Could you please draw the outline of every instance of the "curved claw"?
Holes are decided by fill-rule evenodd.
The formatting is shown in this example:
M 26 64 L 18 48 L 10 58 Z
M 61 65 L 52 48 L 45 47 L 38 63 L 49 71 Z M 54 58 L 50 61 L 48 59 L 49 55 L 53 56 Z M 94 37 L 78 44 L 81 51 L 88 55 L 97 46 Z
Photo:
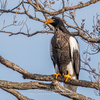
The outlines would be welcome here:
M 52 74 L 56 76 L 56 80 L 57 78 L 57 77 L 61 75 L 62 74 L 58 73 L 56 74 Z
M 64 75 L 64 79 L 66 77 L 65 83 L 66 82 L 67 82 L 68 79 L 72 80 L 72 78 L 69 73 L 66 75 Z

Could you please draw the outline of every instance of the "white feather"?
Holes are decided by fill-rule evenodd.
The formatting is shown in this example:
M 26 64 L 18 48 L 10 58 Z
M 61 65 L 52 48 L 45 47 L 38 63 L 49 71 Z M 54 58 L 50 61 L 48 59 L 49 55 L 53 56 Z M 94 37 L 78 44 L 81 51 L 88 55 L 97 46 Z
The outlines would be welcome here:
M 77 79 L 76 75 L 73 68 L 72 62 L 71 62 L 67 65 L 67 69 L 66 69 L 69 73 L 71 75 L 72 79 Z M 67 84 L 64 83 L 64 87 L 75 92 L 76 92 L 77 88 L 77 86 L 75 86 Z
M 78 50 L 79 53 L 80 49 L 79 51 L 79 45 L 75 38 L 71 36 L 70 35 L 69 41 L 71 52 L 71 54 L 72 62 L 71 62 L 67 65 L 67 69 L 65 70 L 68 70 L 69 74 L 71 75 L 73 79 L 77 79 L 76 76 L 75 72 L 74 71 L 73 64 L 72 66 L 73 60 L 73 54 L 74 50 Z
M 72 79 L 77 79 L 73 68 L 72 62 L 71 62 L 67 65 L 67 69 L 66 69 L 69 73 L 71 75 Z
M 69 40 L 71 51 L 71 56 L 73 59 L 73 52 L 74 50 L 78 50 L 80 52 L 79 48 L 79 44 L 78 43 L 74 37 L 70 36 Z

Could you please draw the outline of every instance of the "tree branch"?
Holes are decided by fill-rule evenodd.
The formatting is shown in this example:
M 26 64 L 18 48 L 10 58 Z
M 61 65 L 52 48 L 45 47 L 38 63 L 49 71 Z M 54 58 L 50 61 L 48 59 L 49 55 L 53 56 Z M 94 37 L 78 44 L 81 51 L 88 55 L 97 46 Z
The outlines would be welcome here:
M 49 31 L 44 30 L 40 31 L 37 31 L 31 34 L 29 34 L 22 32 L 17 32 L 17 33 L 6 31 L 0 31 L 0 32 L 5 33 L 9 33 L 10 35 L 9 36 L 21 34 L 25 35 L 29 37 L 35 35 L 39 33 L 53 33 L 53 31 Z
M 89 42 L 94 43 L 100 43 L 100 38 L 94 38 L 90 37 L 85 34 L 83 34 L 87 31 L 82 30 L 81 28 L 75 27 L 71 25 L 69 25 L 64 19 L 64 22 L 67 26 L 77 30 L 80 32 L 76 32 L 74 33 L 73 31 L 73 35 L 82 37 L 83 39 Z M 83 33 L 81 31 L 81 30 L 85 32 Z
M 0 9 L 1 12 L 6 13 L 14 13 L 21 14 L 25 14 L 25 12 L 20 12 L 9 10 Z
M 48 11 L 44 9 L 40 9 L 34 5 L 31 1 L 32 0 L 27 0 L 29 3 L 31 5 L 38 11 L 52 15 L 57 15 L 69 10 L 73 10 L 82 8 L 90 5 L 99 1 L 100 0 L 91 0 L 85 3 L 79 4 L 75 6 L 69 7 L 65 7 L 57 11 L 53 12 Z
M 44 14 L 46 19 L 47 19 L 47 17 L 45 13 L 50 13 L 50 15 L 53 15 L 51 13 L 53 13 L 55 15 L 54 13 L 55 13 L 57 12 L 53 12 L 43 10 L 43 8 L 39 2 L 38 3 L 39 6 L 38 7 L 29 0 L 26 0 L 29 2 L 24 2 L 24 0 L 20 3 L 20 4 L 11 10 L 6 10 L 0 9 L 0 11 L 7 12 L 8 14 L 8 12 L 20 14 L 26 14 L 28 17 L 37 21 L 43 22 L 44 24 L 44 20 L 31 16 L 26 10 L 25 6 L 24 8 L 24 3 L 28 3 L 32 5 L 34 8 L 35 6 L 35 9 L 39 10 Z M 65 24 L 72 28 L 73 28 L 79 31 L 77 34 L 73 34 L 79 36 L 80 36 L 84 39 L 89 42 L 96 43 L 100 43 L 100 38 L 92 38 L 88 36 L 85 34 L 84 34 L 80 31 L 81 29 L 70 25 L 67 23 L 66 22 L 64 19 Z M 76 5 L 78 6 L 68 7 L 64 7 L 63 5 L 63 9 L 66 9 L 62 12 L 61 13 L 62 13 L 67 10 L 71 10 L 81 8 L 89 5 L 95 3 L 99 1 L 100 0 L 91 0 L 86 3 L 82 4 L 80 4 Z M 26 12 L 20 12 L 12 11 L 17 7 L 21 5 L 21 3 L 23 7 L 25 11 Z M 19 32 L 14 34 L 12 32 L 11 35 L 13 34 L 13 35 L 21 34 L 28 35 L 22 32 Z M 30 35 L 27 36 L 34 36 L 32 35 L 36 34 L 40 32 L 38 31 Z M 60 15 L 60 11 L 61 11 L 63 10 L 59 10 L 59 11 L 57 11 Z M 85 32 L 87 31 L 81 30 Z M 49 27 L 51 28 L 50 25 Z M 36 2 L 37 4 L 37 1 Z
M 91 0 L 85 3 L 79 4 L 75 6 L 67 7 L 65 7 L 57 11 L 53 12 L 48 11 L 44 9 L 41 9 L 33 3 L 32 4 L 31 0 L 27 0 L 30 5 L 31 5 L 38 11 L 43 12 L 41 13 L 46 13 L 52 15 L 57 15 L 69 10 L 73 10 L 82 8 L 90 5 L 99 1 L 100 0 Z M 17 13 L 15 11 L 11 11 L 15 9 L 16 9 L 17 5 L 16 7 L 11 10 L 7 10 L 0 9 L 1 12 L 2 10 L 4 14 L 6 12 L 9 13 L 7 12 L 13 13 Z M 17 12 L 18 15 L 19 14 L 25 14 L 25 12 Z M 20 6 L 22 3 L 21 1 L 21 3 L 17 6 Z M 28 2 L 26 2 L 22 1 L 24 2 L 23 3 L 26 3 Z M 30 16 L 31 18 L 33 17 L 31 16 Z M 38 4 L 39 4 L 39 3 L 38 2 Z
M 0 31 L 0 32 L 5 33 L 9 33 L 10 35 L 9 36 L 21 34 L 25 35 L 29 37 L 35 35 L 39 33 L 54 33 L 54 31 L 49 31 L 44 30 L 40 31 L 37 31 L 31 34 L 29 34 L 22 32 L 17 32 L 17 33 L 6 31 Z M 81 32 L 71 32 L 71 34 L 73 34 L 75 36 L 79 36 L 86 40 L 87 41 L 93 43 L 100 43 L 100 38 L 91 38 L 87 36 Z M 78 28 L 78 30 L 79 30 L 79 29 Z
M 89 100 L 93 100 L 93 99 L 86 97 L 82 95 L 69 90 L 63 87 L 58 83 L 60 82 L 64 82 L 64 83 L 73 85 L 78 86 L 87 87 L 96 89 L 100 91 L 100 83 L 98 82 L 92 82 L 81 80 L 69 80 L 66 82 L 65 83 L 65 78 L 61 77 L 59 77 L 56 79 L 55 80 L 55 76 L 51 75 L 47 75 L 33 74 L 23 69 L 17 65 L 16 65 L 12 62 L 9 61 L 5 59 L 1 56 L 0 57 L 0 63 L 13 70 L 18 72 L 18 73 L 22 74 L 24 79 L 30 79 L 42 81 L 49 81 L 53 82 L 51 84 L 39 82 L 33 82 L 35 81 L 22 83 L 14 82 L 4 81 L 0 80 L 0 88 L 12 94 L 18 98 L 18 99 L 25 100 L 32 100 L 34 99 L 30 99 L 20 94 L 18 91 L 14 90 L 15 89 L 19 89 L 23 90 L 30 89 L 38 89 L 50 91 L 53 91 L 62 95 L 73 99 L 77 99 L 80 100 L 80 98 L 84 100 L 88 99 Z M 100 43 L 100 38 L 92 38 L 90 34 L 81 28 L 77 26 L 79 25 L 74 21 L 76 25 L 76 27 L 69 25 L 64 19 L 64 12 L 69 10 L 73 10 L 83 8 L 99 1 L 100 1 L 100 0 L 91 0 L 85 3 L 81 3 L 75 6 L 67 7 L 65 7 L 65 3 L 64 0 L 62 0 L 63 4 L 63 8 L 57 11 L 52 12 L 45 9 L 46 8 L 42 6 L 41 3 L 38 2 L 38 0 L 34 0 L 35 2 L 34 4 L 31 0 L 27 0 L 27 2 L 24 2 L 24 0 L 21 0 L 23 1 L 16 6 L 10 10 L 0 9 L 1 15 L 4 13 L 24 14 L 25 14 L 31 19 L 44 23 L 45 21 L 39 18 L 33 16 L 26 10 L 26 6 L 23 5 L 26 3 L 32 6 L 35 10 L 41 12 L 44 16 L 46 20 L 47 18 L 48 13 L 50 17 L 50 15 L 55 15 L 62 14 L 63 19 L 66 25 L 79 31 L 77 32 L 71 32 L 76 36 L 80 36 L 84 39 L 89 42 L 96 43 Z M 26 34 L 30 32 L 25 33 L 20 31 L 20 32 L 15 33 L 1 30 L 0 32 L 4 33 L 8 33 L 10 34 L 9 36 L 20 34 L 22 34 L 28 36 L 32 36 L 38 33 L 52 33 L 55 31 L 44 31 L 46 30 L 41 31 L 37 31 L 31 34 Z M 24 12 L 17 10 L 17 8 L 21 6 L 22 5 Z M 53 30 L 53 29 L 49 24 L 48 26 Z M 96 75 L 100 76 L 100 75 L 94 72 Z M 22 28 L 23 28 L 25 24 L 23 24 Z M 98 49 L 98 53 L 100 50 L 100 49 Z M 87 65 L 89 66 L 88 63 Z
M 20 2 L 17 6 L 10 10 L 12 11 L 16 9 L 21 5 L 22 5 L 22 2 Z M 26 3 L 28 4 L 28 2 L 23 2 Z
M 87 100 L 85 99 L 90 100 L 94 100 L 92 99 L 87 97 L 72 91 L 67 89 L 63 87 L 62 87 L 58 81 L 54 81 L 53 79 L 53 82 L 49 84 L 47 83 L 37 82 L 33 82 L 35 81 L 21 83 L 15 82 L 4 81 L 0 80 L 0 88 L 8 88 L 5 90 L 9 91 L 10 88 L 10 92 L 14 92 L 12 91 L 17 92 L 12 89 L 16 89 L 22 90 L 33 89 L 40 89 L 49 91 L 53 91 L 67 97 L 74 99 L 80 100 L 80 98 L 83 100 Z M 18 92 L 17 93 L 18 95 Z
M 13 95 L 19 100 L 33 100 L 35 99 L 30 99 L 24 96 L 17 91 L 13 89 L 1 88 L 2 89 L 7 92 L 11 93 Z
M 41 19 L 31 16 L 27 11 L 24 5 L 24 0 L 22 0 L 22 4 L 23 8 L 25 11 L 25 13 L 28 17 L 37 21 L 43 22 L 44 24 L 45 21 Z
M 12 69 L 18 72 L 23 75 L 23 78 L 31 79 L 35 80 L 44 81 L 49 81 L 56 80 L 54 76 L 52 75 L 47 75 L 33 74 L 23 69 L 17 65 L 16 65 L 13 63 L 5 59 L 1 56 L 0 57 L 0 63 L 1 63 L 7 67 Z M 98 90 L 99 90 L 98 83 L 94 82 L 85 81 L 81 80 L 68 80 L 66 83 L 65 80 L 66 79 L 62 77 L 58 77 L 57 80 L 61 82 L 65 82 L 66 84 L 69 84 L 77 86 L 85 87 L 94 88 Z
M 100 0 L 91 0 L 85 3 L 79 4 L 75 6 L 69 7 L 65 7 L 65 11 L 78 9 L 89 6 L 90 5 L 99 1 L 100 1 Z

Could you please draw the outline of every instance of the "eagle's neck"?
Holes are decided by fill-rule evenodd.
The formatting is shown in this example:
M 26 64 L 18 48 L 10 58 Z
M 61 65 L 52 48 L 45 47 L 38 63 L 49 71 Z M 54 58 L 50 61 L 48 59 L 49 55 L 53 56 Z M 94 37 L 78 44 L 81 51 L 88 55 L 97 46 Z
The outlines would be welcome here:
M 64 34 L 69 36 L 73 36 L 67 29 L 64 31 L 57 27 L 56 27 L 54 31 L 54 34 L 59 35 L 64 35 Z
M 68 40 L 71 35 L 69 32 L 65 33 L 61 30 L 59 28 L 55 28 L 55 30 L 54 34 L 56 37 L 57 38 L 66 38 Z

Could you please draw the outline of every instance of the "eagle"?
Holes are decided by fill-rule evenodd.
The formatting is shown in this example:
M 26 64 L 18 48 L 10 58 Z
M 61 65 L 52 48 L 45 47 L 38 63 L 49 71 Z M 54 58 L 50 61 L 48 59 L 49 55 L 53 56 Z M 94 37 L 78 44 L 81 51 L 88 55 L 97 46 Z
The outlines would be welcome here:
M 56 74 L 53 75 L 56 75 L 56 78 L 61 75 L 62 76 L 66 78 L 65 82 L 66 81 L 69 79 L 77 79 L 79 78 L 80 64 L 80 51 L 78 42 L 74 36 L 67 30 L 64 24 L 62 19 L 58 17 L 53 16 L 55 17 L 50 18 L 45 21 L 45 25 L 47 24 L 51 24 L 54 28 L 54 35 L 51 40 L 50 49 L 51 58 L 53 62 Z M 76 92 L 77 88 L 77 86 L 69 85 L 71 84 L 65 84 L 64 82 L 64 87 L 73 91 Z

